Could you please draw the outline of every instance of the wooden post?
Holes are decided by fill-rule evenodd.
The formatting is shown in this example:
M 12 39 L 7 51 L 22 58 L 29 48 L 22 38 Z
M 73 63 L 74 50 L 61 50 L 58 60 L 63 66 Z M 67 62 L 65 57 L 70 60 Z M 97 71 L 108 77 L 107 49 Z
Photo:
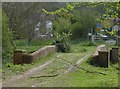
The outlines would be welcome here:
M 104 50 L 106 51 L 103 50 L 102 51 L 98 51 L 99 53 L 99 65 L 102 67 L 108 67 L 108 51 Z
M 112 48 L 111 54 L 110 58 L 111 56 L 110 60 L 111 58 L 111 61 L 115 63 L 118 62 L 119 58 L 119 51 L 118 50 L 120 49 L 116 48 Z

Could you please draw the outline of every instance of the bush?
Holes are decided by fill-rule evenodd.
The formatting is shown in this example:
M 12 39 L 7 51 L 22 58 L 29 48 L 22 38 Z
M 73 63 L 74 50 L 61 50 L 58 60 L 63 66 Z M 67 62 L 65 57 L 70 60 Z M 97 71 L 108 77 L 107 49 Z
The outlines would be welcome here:
M 70 47 L 68 43 L 67 42 L 70 35 L 71 35 L 70 32 L 67 34 L 63 32 L 64 33 L 60 34 L 56 33 L 55 37 L 56 35 L 56 39 L 55 39 L 53 44 L 57 46 L 58 50 L 58 52 L 70 52 Z
M 3 11 L 2 18 L 2 55 L 3 59 L 2 57 L 3 64 L 4 64 L 11 61 L 12 53 L 13 48 L 12 50 L 11 40 L 10 37 L 11 39 L 11 34 L 9 29 L 7 16 L 6 16 L 4 12 Z

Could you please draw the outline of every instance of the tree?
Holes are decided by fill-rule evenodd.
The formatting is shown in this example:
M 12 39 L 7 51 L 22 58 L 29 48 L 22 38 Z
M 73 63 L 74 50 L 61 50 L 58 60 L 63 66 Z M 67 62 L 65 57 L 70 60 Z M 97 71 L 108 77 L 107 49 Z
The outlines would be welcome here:
M 9 22 L 10 28 L 13 32 L 15 35 L 16 33 L 15 38 L 17 38 L 21 37 L 19 38 L 24 37 L 26 36 L 21 32 L 25 31 L 23 32 L 28 32 L 24 30 L 26 29 L 24 28 L 30 27 L 32 30 L 33 28 L 32 26 L 36 24 L 37 23 L 39 19 L 37 19 L 33 18 L 35 19 L 31 19 L 34 17 L 31 17 L 35 11 L 34 11 L 38 3 L 26 3 L 14 2 L 10 3 L 12 2 L 6 2 L 8 3 L 3 3 L 3 9 L 6 13 L 9 19 Z M 36 18 L 38 17 L 40 15 L 36 16 Z M 29 31 L 28 28 L 27 30 Z M 31 25 L 32 23 L 33 25 Z
M 58 9 L 58 4 L 60 3 L 55 4 L 57 3 L 52 3 L 48 2 L 50 3 L 45 2 L 47 3 L 40 2 L 42 3 L 38 2 L 31 2 L 33 3 L 29 2 L 4 2 L 3 5 L 3 9 L 6 13 L 9 19 L 10 30 L 11 29 L 13 31 L 15 39 L 27 38 L 29 41 L 32 37 L 33 39 L 34 33 L 34 29 L 36 25 L 40 20 L 42 24 L 40 25 L 44 26 L 41 28 L 44 29 L 43 27 L 45 27 L 45 23 L 46 19 L 47 18 L 51 19 L 51 17 L 47 15 L 45 15 L 42 11 L 43 8 L 46 8 L 50 10 L 53 10 L 53 7 L 57 7 Z M 53 4 L 52 5 L 52 6 L 49 5 Z
M 86 4 L 89 4 L 87 3 L 66 3 L 66 7 L 63 7 L 54 11 L 50 11 L 43 9 L 43 11 L 47 14 L 54 15 L 56 17 L 55 20 L 54 28 L 58 31 L 59 29 L 59 32 L 63 32 L 61 31 L 65 32 L 67 31 L 68 33 L 70 30 L 73 38 L 77 38 L 86 37 L 88 30 L 93 29 L 95 29 L 96 25 L 96 19 L 99 14 L 98 13 L 100 12 L 98 12 L 93 9 L 91 8 L 93 7 L 86 7 Z M 82 5 L 80 8 L 79 5 Z

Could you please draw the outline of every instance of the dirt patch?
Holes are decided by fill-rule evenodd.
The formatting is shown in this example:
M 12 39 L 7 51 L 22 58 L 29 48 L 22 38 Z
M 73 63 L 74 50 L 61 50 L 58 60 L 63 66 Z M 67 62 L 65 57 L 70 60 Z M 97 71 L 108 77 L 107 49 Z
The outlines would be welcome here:
M 18 75 L 14 75 L 14 76 L 4 81 L 3 82 L 3 87 L 12 86 L 10 85 L 14 84 L 14 82 L 20 81 L 25 79 L 31 76 L 32 75 L 36 74 L 38 72 L 42 71 L 44 69 L 54 61 L 55 60 L 51 60 L 49 61 L 48 61 L 45 63 L 41 65 L 39 65 L 39 66 L 28 71 L 23 73 L 23 74 Z
M 71 71 L 77 67 L 74 66 L 79 66 L 84 60 L 85 62 L 85 58 L 86 60 L 89 55 L 85 55 L 85 56 L 78 60 L 75 65 L 71 65 L 68 69 L 68 70 L 64 72 L 67 73 Z
M 54 79 L 57 78 L 57 77 L 62 76 L 66 73 L 70 73 L 75 67 L 73 65 L 78 65 L 78 66 L 90 56 L 90 54 L 88 54 L 87 53 L 85 54 L 81 57 L 81 55 L 76 60 L 74 59 L 74 56 L 71 61 L 72 61 L 73 65 L 70 64 L 69 67 L 66 68 L 66 67 L 64 69 L 60 69 L 61 68 L 65 67 L 63 66 L 65 62 L 65 64 L 69 64 L 67 61 L 66 62 L 62 60 L 62 55 L 66 55 L 66 54 L 60 54 L 60 55 L 58 55 L 52 60 L 46 62 L 44 64 L 38 66 L 39 66 L 28 71 L 23 73 L 24 74 L 16 75 L 8 79 L 6 79 L 5 81 L 3 81 L 3 87 L 13 87 L 13 86 L 21 87 L 21 86 L 27 86 L 28 87 L 27 84 L 29 84 L 29 86 L 31 86 L 31 87 L 40 87 L 40 86 L 44 86 L 46 83 L 48 83 L 49 79 Z M 49 70 L 50 68 L 49 69 L 50 65 L 53 65 L 55 67 L 55 70 L 56 68 L 59 68 L 59 69 L 54 72 L 54 73 L 51 73 L 52 74 L 48 73 L 46 70 L 47 69 Z M 40 78 L 38 78 L 38 79 L 40 82 L 38 83 L 38 82 L 36 82 L 35 81 L 33 82 L 33 80 L 36 80 L 37 81 L 37 78 L 31 78 L 31 77 L 37 77 L 40 76 Z M 55 63 L 59 63 L 60 62 L 63 63 L 62 65 L 61 64 L 60 65 Z M 75 62 L 73 63 L 73 61 L 72 60 L 75 60 Z M 70 55 L 67 55 L 67 56 L 70 56 Z M 30 83 L 29 83 L 29 80 L 30 80 Z M 24 83 L 27 83 L 24 85 Z M 57 73 L 59 73 L 58 75 Z M 68 57 L 65 57 L 68 58 Z M 56 62 L 56 61 L 58 61 Z M 58 67 L 58 66 L 60 66 Z M 52 71 L 50 70 L 50 71 Z M 42 79 L 41 78 L 42 77 Z M 51 78 L 51 77 L 53 77 Z M 66 59 L 67 60 L 67 59 Z M 70 60 L 69 61 L 70 61 Z M 54 64 L 55 64 L 55 65 Z M 46 71 L 46 72 L 45 71 Z M 43 72 L 43 73 L 42 73 Z M 43 75 L 42 75 L 43 74 Z M 42 75 L 42 76 L 41 75 Z M 29 79 L 29 80 L 28 79 Z

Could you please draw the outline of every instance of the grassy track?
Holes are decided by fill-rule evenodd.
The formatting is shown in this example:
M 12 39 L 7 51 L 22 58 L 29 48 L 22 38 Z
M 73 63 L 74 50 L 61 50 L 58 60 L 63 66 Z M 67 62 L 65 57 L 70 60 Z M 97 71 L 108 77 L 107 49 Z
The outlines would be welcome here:
M 24 70 L 24 71 L 20 71 L 20 68 L 18 68 L 18 71 L 23 72 L 27 70 L 33 68 L 34 68 L 43 63 L 44 63 L 49 60 L 53 60 L 54 58 L 54 61 L 44 69 L 41 71 L 36 73 L 30 77 L 21 81 L 18 81 L 12 84 L 11 86 L 16 87 L 114 87 L 118 86 L 118 64 L 112 64 L 107 68 L 96 67 L 92 65 L 89 64 L 89 59 L 91 54 L 92 55 L 96 47 L 97 46 L 85 46 L 83 45 L 87 42 L 84 42 L 80 43 L 71 43 L 71 48 L 72 46 L 71 53 L 56 53 L 52 54 L 47 57 L 41 59 L 35 62 L 31 65 L 20 65 L 20 67 L 24 67 L 21 69 Z M 91 71 L 95 70 L 94 71 L 105 73 L 106 75 L 101 74 L 97 73 L 90 73 L 85 71 L 81 69 L 76 68 L 72 70 L 72 71 L 68 73 L 63 73 L 67 70 L 68 70 L 71 65 L 71 64 L 66 61 L 69 61 L 74 64 L 82 58 L 89 54 L 89 56 L 85 59 L 88 59 L 81 64 L 79 66 L 87 70 Z M 33 77 L 49 75 L 53 75 L 58 73 L 60 73 L 61 74 L 55 77 L 46 77 L 30 78 Z M 108 47 L 110 47 L 109 44 Z

